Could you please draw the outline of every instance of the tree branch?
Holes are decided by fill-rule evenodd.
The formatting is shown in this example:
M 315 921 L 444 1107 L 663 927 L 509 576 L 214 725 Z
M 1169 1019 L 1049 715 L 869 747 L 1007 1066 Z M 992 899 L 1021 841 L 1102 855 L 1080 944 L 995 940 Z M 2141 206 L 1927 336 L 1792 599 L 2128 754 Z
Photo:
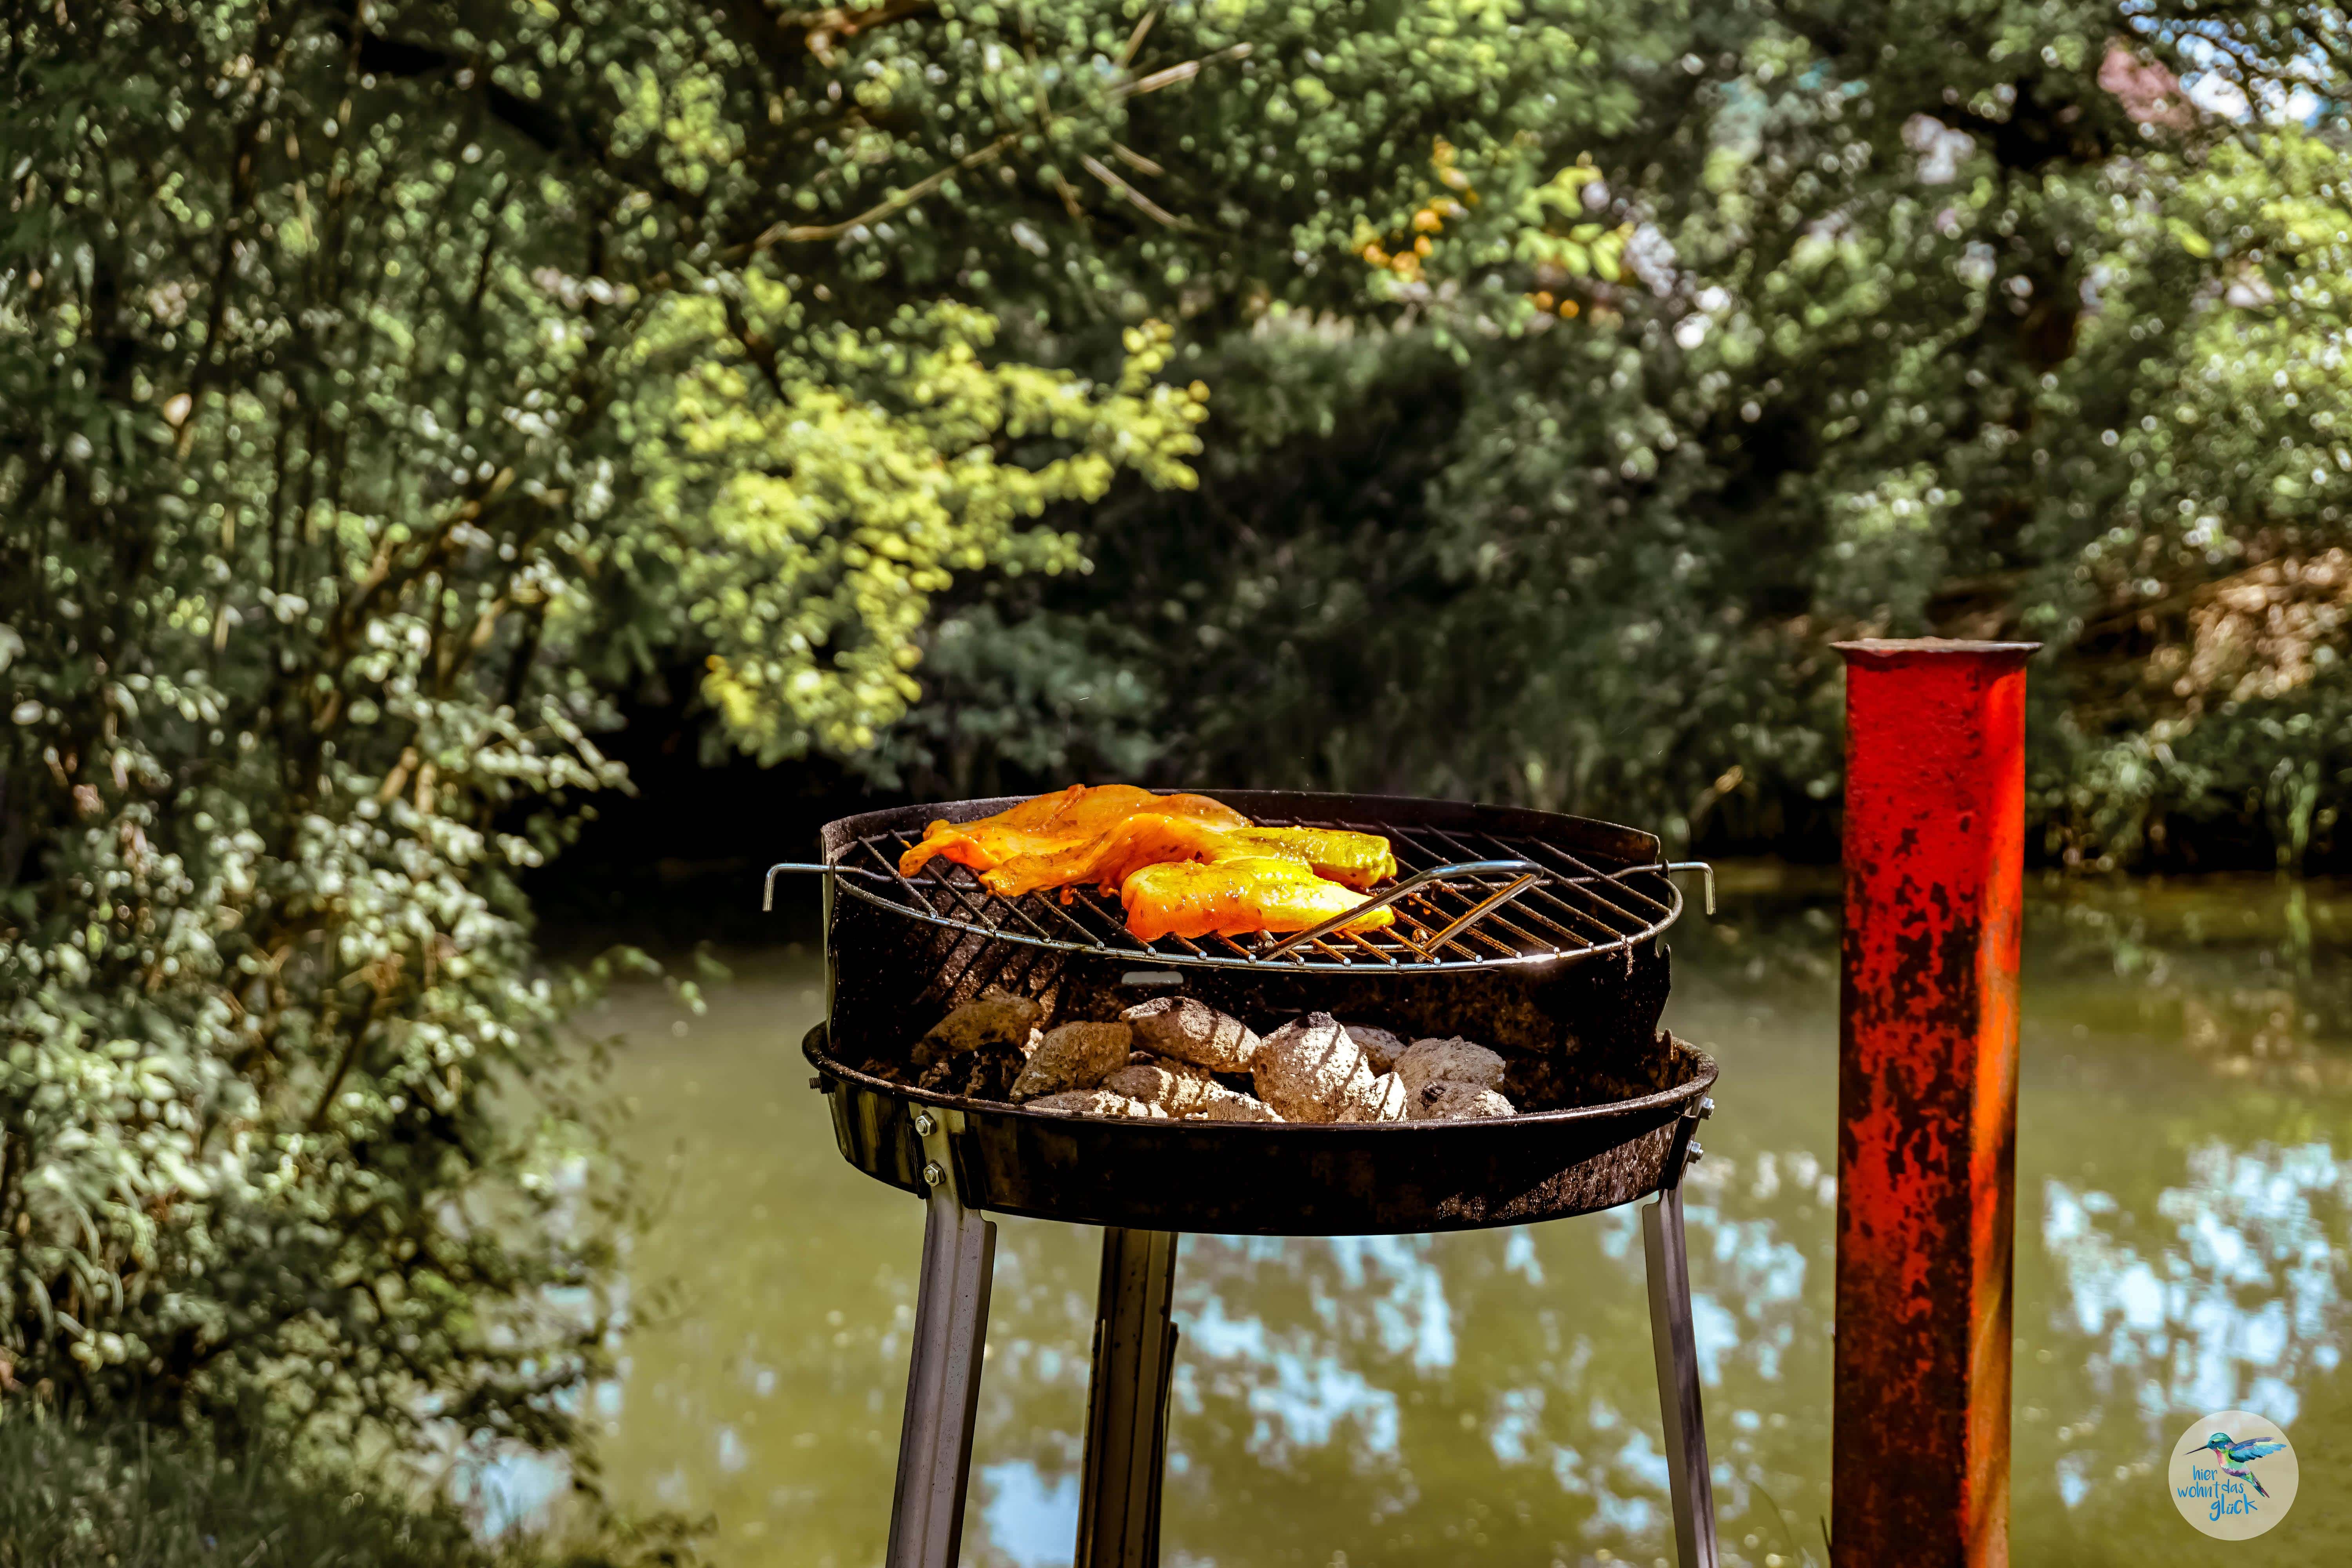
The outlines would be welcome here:
M 835 6 L 812 12 L 790 14 L 777 17 L 778 29 L 803 28 L 805 47 L 828 70 L 838 64 L 835 45 L 853 38 L 861 32 L 937 9 L 932 0 L 885 0 L 884 4 L 869 8 Z
M 724 259 L 735 263 L 779 244 L 819 243 L 842 237 L 855 228 L 880 221 L 935 193 L 953 174 L 999 158 L 1020 140 L 1019 132 L 1011 132 L 853 217 L 825 225 L 772 225 L 746 244 L 723 252 Z M 1107 95 L 1116 101 L 1189 81 L 1207 66 L 1244 59 L 1252 52 L 1253 45 L 1244 42 L 1111 88 Z M 1124 188 L 1139 206 L 1173 226 L 1185 226 L 1183 220 L 1170 216 L 1111 174 L 1109 180 Z M 1096 161 L 1087 160 L 1107 175 L 1108 172 Z
M 1247 58 L 1255 46 L 1244 41 L 1213 53 L 1113 87 L 1108 95 L 1115 100 L 1151 92 L 1190 80 L 1208 66 L 1238 61 Z
M 833 224 L 814 226 L 775 224 L 763 231 L 746 245 L 728 251 L 727 259 L 738 261 L 779 244 L 815 243 L 838 238 L 857 227 L 880 221 L 933 194 L 954 174 L 996 159 L 1020 141 L 1019 133 L 1012 132 L 933 174 L 856 216 Z
M 1189 220 L 1179 217 L 1161 207 L 1142 194 L 1130 184 L 1090 154 L 1080 154 L 1080 164 L 1091 174 L 1144 213 L 1169 227 L 1190 229 L 1194 226 Z

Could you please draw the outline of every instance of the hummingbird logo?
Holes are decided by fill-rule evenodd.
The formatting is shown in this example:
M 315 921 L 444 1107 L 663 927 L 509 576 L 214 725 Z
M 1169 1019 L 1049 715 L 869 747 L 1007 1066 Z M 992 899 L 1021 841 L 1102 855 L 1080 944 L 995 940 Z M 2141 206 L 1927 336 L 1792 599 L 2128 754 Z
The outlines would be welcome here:
M 2210 1451 L 2221 1460 L 2223 1474 L 2249 1483 L 2259 1496 L 2268 1500 L 2270 1494 L 2252 1470 L 2252 1464 L 2271 1455 L 2285 1450 L 2288 1445 L 2284 1442 L 2250 1439 L 2235 1440 L 2226 1432 L 2215 1431 L 2192 1452 Z
M 2167 1473 L 2167 1491 L 2185 1521 L 2201 1534 L 2220 1540 L 2246 1540 L 2263 1533 L 2280 1522 L 2294 1505 L 2300 1484 L 2299 1458 L 2284 1430 L 2267 1416 L 2242 1409 L 2207 1413 L 2177 1437 Z

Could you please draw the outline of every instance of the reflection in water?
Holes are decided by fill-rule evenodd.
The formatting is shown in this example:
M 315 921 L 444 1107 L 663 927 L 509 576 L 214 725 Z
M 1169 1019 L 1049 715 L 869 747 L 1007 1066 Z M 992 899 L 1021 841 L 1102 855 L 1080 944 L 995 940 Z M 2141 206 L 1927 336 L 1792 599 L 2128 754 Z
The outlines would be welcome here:
M 1079 1486 L 1076 1474 L 1065 1474 L 1049 1482 L 1032 1461 L 1024 1460 L 982 1467 L 979 1482 L 986 1500 L 981 1516 L 989 1543 L 1015 1568 L 1044 1568 L 1071 1561 L 1073 1538 L 1079 1511 Z
M 2014 1530 L 2018 1562 L 2166 1563 L 2189 1537 L 2160 1489 L 2165 1445 L 2197 1413 L 2242 1405 L 2288 1425 L 2302 1454 L 2352 1443 L 2352 1403 L 2339 1385 L 2352 1150 L 2347 900 L 2252 884 L 2142 888 L 2037 904 L 2029 947 L 2021 1127 Z M 1549 1226 L 1440 1237 L 1279 1240 L 1187 1237 L 1177 1279 L 1180 1333 L 1162 1552 L 1171 1564 L 1665 1562 L 1672 1554 L 1637 1220 L 1632 1210 Z M 761 956 L 681 1040 L 648 997 L 614 1005 L 636 1039 L 617 1070 L 635 1152 L 666 1184 L 666 1203 L 632 1258 L 640 1323 L 623 1377 L 596 1394 L 606 1480 L 618 1500 L 713 1516 L 721 1563 L 863 1566 L 883 1553 L 921 1209 L 843 1165 L 796 1047 L 819 1005 L 812 958 Z M 1698 1334 L 1727 1563 L 1784 1568 L 1824 1561 L 1834 1140 L 1834 923 L 1821 902 L 1764 892 L 1729 900 L 1724 920 L 1678 931 L 1675 1026 L 1717 1050 L 1726 1074 L 1688 1195 Z M 1003 1221 L 966 1561 L 1040 1568 L 1070 1561 L 1098 1235 L 1075 1226 Z M 2290 1521 L 2237 1552 L 2249 1564 L 2340 1561 L 2319 1488 Z
M 2102 1399 L 2125 1401 L 2161 1431 L 2174 1412 L 2249 1408 L 2291 1426 L 2302 1407 L 2297 1387 L 2307 1371 L 2334 1372 L 2340 1359 L 2342 1258 L 2330 1238 L 2347 1235 L 2346 1202 L 2352 1194 L 2352 1175 L 2325 1143 L 2239 1151 L 2211 1141 L 2188 1153 L 2188 1184 L 2161 1193 L 2154 1210 L 2174 1231 L 2147 1255 L 2112 1232 L 2128 1218 L 2116 1197 L 2100 1191 L 2077 1191 L 2054 1177 L 2046 1184 L 2042 1237 L 2066 1281 L 2070 1325 L 2090 1342 L 2089 1379 Z M 2062 1476 L 2061 1489 L 2070 1505 L 2079 1502 L 2087 1482 Z

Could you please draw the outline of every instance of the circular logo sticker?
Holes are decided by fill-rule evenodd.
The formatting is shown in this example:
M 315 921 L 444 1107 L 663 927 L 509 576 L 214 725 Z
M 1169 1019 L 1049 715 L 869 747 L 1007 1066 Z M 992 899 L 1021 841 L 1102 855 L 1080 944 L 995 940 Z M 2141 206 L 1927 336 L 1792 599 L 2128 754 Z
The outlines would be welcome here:
M 2171 1496 L 2183 1518 L 2204 1535 L 2221 1540 L 2245 1540 L 2263 1534 L 2282 1520 L 2294 1504 L 2299 1479 L 2297 1458 L 2283 1430 L 2265 1417 L 2246 1411 L 2227 1411 L 2200 1417 L 2174 1445 L 2168 1477 Z

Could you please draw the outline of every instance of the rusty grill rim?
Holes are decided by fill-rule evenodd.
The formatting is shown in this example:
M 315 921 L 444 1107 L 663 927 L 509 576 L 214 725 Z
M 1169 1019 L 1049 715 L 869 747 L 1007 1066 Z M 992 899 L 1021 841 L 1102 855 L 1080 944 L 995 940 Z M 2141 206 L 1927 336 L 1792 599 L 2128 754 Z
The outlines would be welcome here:
M 908 805 L 858 814 L 826 824 L 824 862 L 814 865 L 781 864 L 769 868 L 768 889 L 781 871 L 825 873 L 825 884 L 891 912 L 940 927 L 1034 948 L 1173 965 L 1259 972 L 1312 972 L 1391 974 L 1474 971 L 1508 965 L 1570 963 L 1623 952 L 1668 931 L 1681 917 L 1685 900 L 1670 872 L 1699 864 L 1667 862 L 1656 836 L 1621 825 L 1530 808 L 1492 806 L 1436 798 L 1205 788 L 1189 791 L 1262 814 L 1286 818 L 1265 826 L 1315 825 L 1403 838 L 1423 856 L 1433 852 L 1412 836 L 1425 832 L 1462 848 L 1463 829 L 1513 853 L 1538 849 L 1568 863 L 1574 873 L 1537 887 L 1528 874 L 1501 890 L 1486 889 L 1470 915 L 1443 925 L 1429 948 L 1452 947 L 1467 958 L 1433 956 L 1395 932 L 1395 952 L 1360 935 L 1348 934 L 1360 953 L 1321 941 L 1322 928 L 1300 933 L 1263 933 L 1269 950 L 1254 952 L 1223 937 L 1231 954 L 1206 951 L 1187 938 L 1165 938 L 1190 952 L 1139 942 L 1113 921 L 1118 942 L 1096 934 L 1049 895 L 1005 899 L 988 892 L 968 869 L 937 858 L 931 884 L 946 890 L 972 919 L 940 912 L 876 844 L 881 838 L 917 839 L 890 819 L 922 813 L 921 822 L 976 820 L 1034 797 L 1015 795 Z M 1591 885 L 1604 882 L 1660 911 L 1654 917 L 1637 914 L 1600 895 L 1588 895 L 1636 930 L 1622 930 L 1600 912 L 1552 898 L 1570 924 L 1548 915 L 1517 910 L 1585 947 L 1515 952 L 1481 927 L 1486 918 L 1528 941 L 1544 941 L 1510 921 L 1504 911 L 1525 892 Z M 1617 858 L 1588 846 L 1579 851 L 1531 826 L 1516 829 L 1364 817 L 1364 806 L 1384 805 L 1417 811 L 1528 818 L 1619 835 L 1645 852 L 1635 862 L 1609 872 L 1589 864 L 1587 857 Z M 1088 941 L 1050 934 L 1026 907 L 1033 899 Z M 1032 927 L 1028 932 L 978 919 L 992 900 Z M 909 898 L 887 897 L 860 884 L 866 879 L 898 885 Z M 845 864 L 861 847 L 881 862 L 879 868 Z M 1664 895 L 1655 895 L 1624 879 L 1654 876 Z M 1596 942 L 1570 926 L 1590 923 L 1612 940 Z M 1328 958 L 1308 958 L 1298 947 L 1310 940 Z M 1497 952 L 1476 952 L 1464 942 L 1473 936 Z M 1307 815 L 1319 802 L 1334 809 L 1328 817 Z
M 1501 1117 L 1453 1121 L 1409 1121 L 1366 1122 L 1224 1122 L 1152 1119 L 1079 1117 L 1036 1111 L 1014 1102 L 945 1094 L 865 1073 L 829 1056 L 830 1025 L 820 1021 L 803 1037 L 803 1054 L 817 1071 L 892 1097 L 957 1110 L 1015 1115 L 1039 1122 L 1118 1123 L 1141 1129 L 1158 1128 L 1253 1134 L 1399 1132 L 1446 1129 L 1473 1130 L 1497 1125 L 1565 1124 L 1660 1109 L 1705 1097 L 1718 1079 L 1721 1068 L 1712 1053 L 1670 1031 L 1660 1031 L 1695 1059 L 1698 1070 L 1684 1083 L 1638 1098 Z

